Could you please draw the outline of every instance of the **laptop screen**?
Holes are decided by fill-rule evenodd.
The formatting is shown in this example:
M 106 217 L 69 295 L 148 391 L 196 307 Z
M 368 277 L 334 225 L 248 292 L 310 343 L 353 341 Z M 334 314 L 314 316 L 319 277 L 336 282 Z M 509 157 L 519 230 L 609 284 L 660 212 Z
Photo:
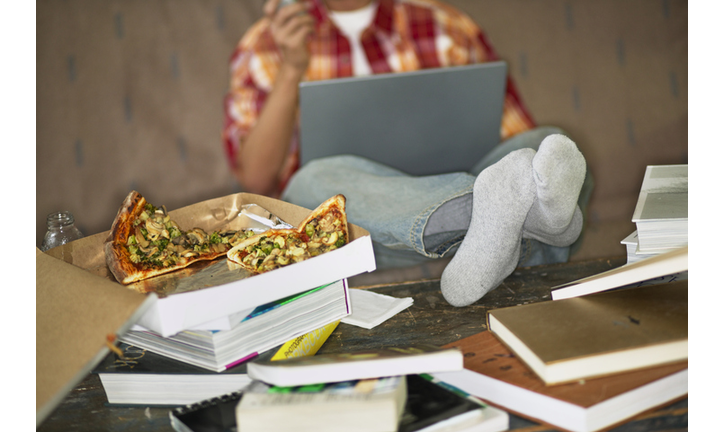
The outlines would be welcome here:
M 506 82 L 506 64 L 500 61 L 481 64 L 329 80 L 300 83 L 300 109 L 301 163 L 305 164 L 311 160 L 334 155 L 349 154 L 362 156 L 414 175 L 427 175 L 470 170 L 474 164 L 500 142 L 500 130 Z

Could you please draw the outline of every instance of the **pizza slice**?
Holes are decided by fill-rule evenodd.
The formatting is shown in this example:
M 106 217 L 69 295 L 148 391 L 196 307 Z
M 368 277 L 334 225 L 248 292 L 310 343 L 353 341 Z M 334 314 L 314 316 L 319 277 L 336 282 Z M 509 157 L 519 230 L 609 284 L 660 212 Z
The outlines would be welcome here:
M 111 272 L 118 281 L 125 285 L 180 269 L 202 260 L 212 260 L 225 255 L 232 246 L 253 235 L 252 231 L 243 230 L 237 231 L 216 231 L 209 233 L 200 228 L 185 230 L 172 220 L 163 206 L 159 208 L 147 202 L 143 196 L 133 190 L 125 199 L 115 218 L 109 235 L 104 244 L 106 262 Z
M 262 273 L 316 256 L 336 249 L 348 243 L 349 237 L 347 218 L 345 208 L 346 201 L 344 195 L 337 195 L 320 204 L 297 228 L 289 229 L 275 229 L 247 238 L 236 245 L 227 252 L 228 259 L 253 273 Z

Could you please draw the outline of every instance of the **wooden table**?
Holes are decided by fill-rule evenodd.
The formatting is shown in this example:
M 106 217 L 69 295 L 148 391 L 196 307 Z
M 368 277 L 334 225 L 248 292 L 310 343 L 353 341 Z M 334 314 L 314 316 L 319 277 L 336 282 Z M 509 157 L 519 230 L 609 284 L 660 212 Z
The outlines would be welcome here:
M 318 354 L 374 348 L 383 345 L 403 345 L 420 342 L 443 345 L 477 333 L 486 329 L 485 320 L 487 310 L 495 308 L 550 300 L 549 288 L 623 265 L 625 258 L 614 258 L 518 269 L 497 288 L 473 305 L 461 308 L 452 307 L 442 298 L 439 280 L 419 281 L 369 287 L 372 291 L 396 297 L 413 297 L 414 305 L 372 330 L 368 330 L 340 323 Z M 123 407 L 107 406 L 105 394 L 98 377 L 91 374 L 69 393 L 62 403 L 38 428 L 37 432 L 64 431 L 139 431 L 172 431 L 168 417 L 169 409 L 156 407 Z M 620 431 L 663 431 L 688 430 L 688 407 L 686 399 L 666 407 L 640 416 L 613 430 Z M 550 429 L 514 415 L 510 415 L 510 429 L 520 431 L 546 431 Z

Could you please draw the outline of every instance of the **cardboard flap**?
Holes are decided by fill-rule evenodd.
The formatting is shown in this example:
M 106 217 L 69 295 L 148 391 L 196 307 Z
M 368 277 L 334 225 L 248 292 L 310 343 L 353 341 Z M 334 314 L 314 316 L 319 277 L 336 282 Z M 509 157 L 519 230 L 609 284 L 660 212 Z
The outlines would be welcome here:
M 126 331 L 156 299 L 156 294 L 144 296 L 115 283 L 48 255 L 36 248 L 36 427 L 60 403 L 65 395 L 90 372 L 93 367 L 109 352 L 106 343 L 106 335 L 117 335 Z

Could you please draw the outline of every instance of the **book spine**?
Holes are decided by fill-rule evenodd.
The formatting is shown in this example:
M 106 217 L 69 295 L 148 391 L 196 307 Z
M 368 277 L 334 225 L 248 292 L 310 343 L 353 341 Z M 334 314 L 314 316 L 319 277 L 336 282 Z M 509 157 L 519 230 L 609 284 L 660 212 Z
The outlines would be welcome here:
M 320 328 L 300 336 L 285 343 L 275 354 L 271 360 L 273 361 L 296 357 L 311 356 L 317 352 L 337 326 L 340 321 L 338 320 Z

